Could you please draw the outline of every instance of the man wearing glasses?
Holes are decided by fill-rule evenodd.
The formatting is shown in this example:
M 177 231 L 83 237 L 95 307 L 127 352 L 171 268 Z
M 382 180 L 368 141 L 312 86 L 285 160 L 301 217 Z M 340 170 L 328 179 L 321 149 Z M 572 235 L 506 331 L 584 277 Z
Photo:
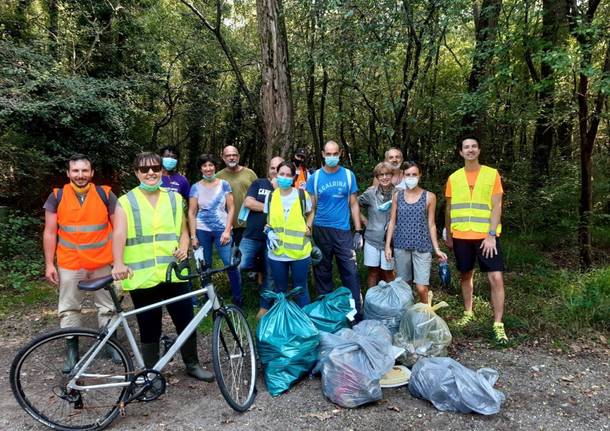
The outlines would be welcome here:
M 216 177 L 227 181 L 230 185 L 233 193 L 234 203 L 236 209 L 233 220 L 233 240 L 235 245 L 239 246 L 245 227 L 239 223 L 238 217 L 245 199 L 248 188 L 257 177 L 256 173 L 247 167 L 239 165 L 240 156 L 236 147 L 229 145 L 224 148 L 222 152 L 222 158 L 226 167 L 217 173 Z
M 94 172 L 91 162 L 88 157 L 82 154 L 75 154 L 69 158 L 66 174 L 70 181 L 62 188 L 57 188 L 50 194 L 43 207 L 45 211 L 45 225 L 43 239 L 46 279 L 59 287 L 59 296 L 58 311 L 61 328 L 82 326 L 81 315 L 84 292 L 78 289 L 78 281 L 109 275 L 113 259 L 111 245 L 111 235 L 117 199 L 108 186 L 98 186 L 92 183 Z M 93 300 L 97 310 L 98 326 L 103 327 L 114 314 L 114 306 L 108 290 L 101 289 L 93 292 Z M 67 339 L 68 355 L 64 368 L 68 373 L 73 366 L 78 355 L 78 341 L 74 339 Z M 116 355 L 114 349 L 109 350 Z

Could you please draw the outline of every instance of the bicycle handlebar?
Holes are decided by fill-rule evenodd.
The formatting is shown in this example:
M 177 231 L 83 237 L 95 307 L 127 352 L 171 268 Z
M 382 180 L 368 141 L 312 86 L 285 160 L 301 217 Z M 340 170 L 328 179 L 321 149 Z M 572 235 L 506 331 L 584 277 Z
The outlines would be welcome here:
M 241 253 L 238 247 L 234 246 L 232 252 L 231 264 L 217 269 L 206 268 L 204 262 L 201 263 L 202 270 L 196 270 L 196 274 L 189 273 L 185 275 L 181 274 L 183 270 L 188 268 L 190 271 L 189 259 L 185 259 L 180 262 L 171 262 L 168 266 L 166 272 L 166 282 L 171 282 L 171 274 L 174 270 L 176 277 L 180 280 L 186 281 L 204 276 L 208 277 L 214 274 L 225 271 L 232 268 L 238 267 L 241 261 Z

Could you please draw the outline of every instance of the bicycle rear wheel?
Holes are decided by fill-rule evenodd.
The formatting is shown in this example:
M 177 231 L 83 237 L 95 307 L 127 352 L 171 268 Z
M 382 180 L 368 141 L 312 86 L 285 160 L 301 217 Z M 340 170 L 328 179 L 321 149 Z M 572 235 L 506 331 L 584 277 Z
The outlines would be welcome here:
M 256 394 L 256 378 L 257 372 L 254 339 L 247 321 L 241 310 L 232 304 L 220 310 L 215 317 L 214 324 L 212 346 L 212 358 L 215 375 L 220 391 L 227 402 L 235 411 L 244 412 L 253 404 Z
M 78 350 L 78 359 L 90 354 L 99 342 L 97 332 L 88 329 L 66 328 L 49 333 L 35 339 L 22 349 L 13 360 L 10 372 L 11 389 L 18 403 L 28 414 L 41 423 L 56 430 L 99 430 L 109 425 L 119 412 L 119 405 L 129 394 L 129 386 L 78 390 L 68 388 L 70 369 L 74 362 L 67 361 L 69 345 Z M 78 381 L 79 386 L 125 382 L 129 380 L 133 367 L 131 359 L 123 347 L 111 339 L 86 369 L 86 373 Z M 107 349 L 114 349 L 121 359 L 121 363 L 114 363 Z

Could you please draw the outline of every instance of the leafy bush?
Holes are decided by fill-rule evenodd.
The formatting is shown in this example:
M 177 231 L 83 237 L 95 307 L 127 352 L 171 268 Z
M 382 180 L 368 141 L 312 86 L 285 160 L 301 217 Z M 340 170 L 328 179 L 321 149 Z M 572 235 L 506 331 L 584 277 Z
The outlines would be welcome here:
M 27 289 L 28 282 L 44 274 L 44 263 L 41 242 L 41 221 L 37 218 L 15 211 L 8 210 L 4 214 L 0 214 L 0 271 L 2 275 L 0 279 L 0 289 L 13 289 L 22 290 Z
M 568 293 L 568 306 L 575 320 L 585 326 L 589 325 L 601 329 L 610 330 L 610 267 L 594 270 L 583 276 L 578 281 Z

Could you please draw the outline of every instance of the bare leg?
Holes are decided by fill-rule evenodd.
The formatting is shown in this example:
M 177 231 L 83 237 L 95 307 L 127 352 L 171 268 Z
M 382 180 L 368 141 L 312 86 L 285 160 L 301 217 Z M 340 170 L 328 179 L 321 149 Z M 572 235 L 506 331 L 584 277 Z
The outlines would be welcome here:
M 369 288 L 377 285 L 379 281 L 380 277 L 380 268 L 378 267 L 367 267 L 368 269 L 367 285 Z
M 473 284 L 474 270 L 473 270 L 460 274 L 460 282 L 464 303 L 464 307 L 465 311 L 472 312 L 473 304 Z
M 502 322 L 504 308 L 505 292 L 504 287 L 503 276 L 502 272 L 498 271 L 488 272 L 488 277 L 491 288 L 491 300 L 493 308 L 494 314 L 494 322 Z
M 416 288 L 420 303 L 424 303 L 424 304 L 428 302 L 428 285 L 416 284 Z
M 394 271 L 392 270 L 380 270 L 382 280 L 389 283 L 395 279 Z

